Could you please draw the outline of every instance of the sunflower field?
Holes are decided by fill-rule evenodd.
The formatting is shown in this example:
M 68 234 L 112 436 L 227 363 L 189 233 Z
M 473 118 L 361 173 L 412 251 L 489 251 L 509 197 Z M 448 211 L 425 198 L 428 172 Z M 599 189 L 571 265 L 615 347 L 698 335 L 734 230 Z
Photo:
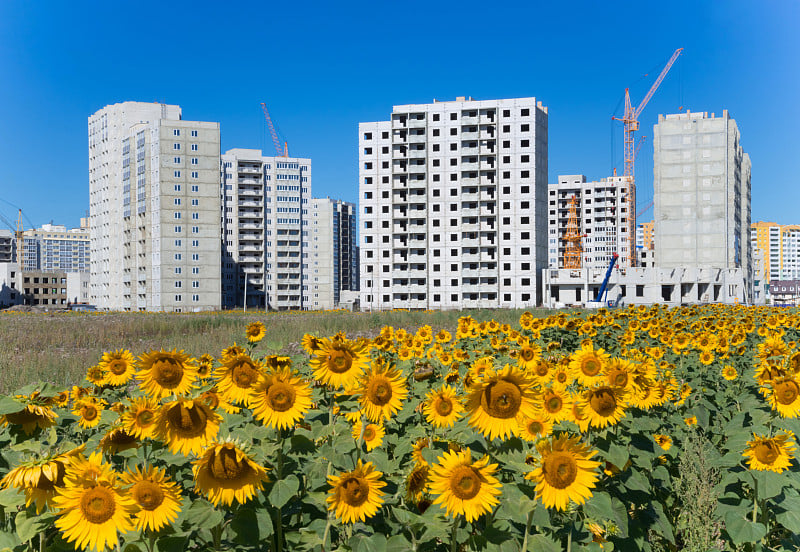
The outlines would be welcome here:
M 375 339 L 306 335 L 301 343 L 306 354 L 294 358 L 259 353 L 265 327 L 256 321 L 243 329 L 242 342 L 195 358 L 180 350 L 109 351 L 86 371 L 86 381 L 65 390 L 35 383 L 0 399 L 0 551 L 116 550 L 120 552 L 259 551 L 620 551 L 796 550 L 800 548 L 800 474 L 795 456 L 800 408 L 800 315 L 791 310 L 714 305 L 668 309 L 660 306 L 552 314 L 538 319 L 526 312 L 514 326 L 462 317 L 455 328 L 382 328 Z

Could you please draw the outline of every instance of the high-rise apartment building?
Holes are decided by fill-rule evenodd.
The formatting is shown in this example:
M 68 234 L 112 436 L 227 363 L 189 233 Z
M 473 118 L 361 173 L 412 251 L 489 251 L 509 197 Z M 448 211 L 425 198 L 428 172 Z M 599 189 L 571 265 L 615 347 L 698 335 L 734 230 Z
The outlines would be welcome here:
M 219 123 L 182 120 L 180 106 L 153 103 L 125 102 L 104 107 L 88 119 L 89 143 L 91 274 L 91 299 L 100 309 L 188 312 L 220 308 L 220 197 L 219 192 L 220 140 Z
M 0 229 L 0 263 L 10 263 L 16 261 L 16 252 L 15 235 L 13 231 Z
M 309 242 L 311 187 L 311 159 L 283 157 L 264 157 L 261 150 L 247 149 L 230 149 L 222 156 L 220 184 L 223 246 L 222 257 L 222 303 L 226 308 L 244 305 L 276 310 L 311 309 L 309 292 L 310 272 Z
M 548 184 L 548 267 L 553 268 L 565 268 L 566 235 L 568 230 L 571 207 L 574 200 L 577 230 L 582 239 L 581 267 L 607 269 L 615 252 L 619 257 L 618 262 L 620 267 L 629 267 L 629 258 L 634 251 L 633 240 L 629 233 L 628 213 L 625 198 L 630 190 L 630 177 L 614 176 L 587 183 L 585 175 L 560 175 L 557 183 Z
M 40 229 L 31 229 L 24 231 L 24 241 L 22 265 L 22 271 L 69 272 L 89 272 L 90 264 L 90 239 L 87 219 L 83 218 L 81 222 L 81 227 L 69 229 L 62 225 L 45 224 Z
M 359 123 L 359 207 L 361 212 L 360 283 L 360 308 L 375 310 L 397 308 L 444 309 L 479 307 L 523 307 L 541 302 L 540 273 L 547 263 L 547 108 L 533 98 L 476 101 L 461 96 L 454 101 L 394 106 L 389 121 Z
M 761 263 L 760 272 L 765 281 L 776 280 L 800 280 L 800 225 L 781 225 L 776 223 L 759 221 L 751 225 L 751 243 L 754 253 L 754 265 L 755 263 L 755 251 L 758 250 L 761 254 L 757 257 Z
M 312 215 L 312 239 L 311 243 L 313 267 L 311 282 L 312 296 L 310 309 L 328 309 L 338 307 L 342 298 L 342 292 L 357 292 L 359 283 L 358 272 L 358 262 L 356 208 L 355 204 L 336 199 L 324 198 L 314 198 L 313 202 Z

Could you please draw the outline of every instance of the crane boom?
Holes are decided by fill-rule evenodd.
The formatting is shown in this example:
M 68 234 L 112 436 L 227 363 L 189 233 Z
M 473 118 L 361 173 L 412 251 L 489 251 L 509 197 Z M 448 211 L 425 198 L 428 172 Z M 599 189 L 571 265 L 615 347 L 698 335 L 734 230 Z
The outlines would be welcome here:
M 652 97 L 681 53 L 684 48 L 678 48 L 672 55 L 670 59 L 650 89 L 645 97 L 635 111 L 634 118 L 638 120 L 638 117 Z
M 288 143 L 285 142 L 282 150 L 280 141 L 265 103 L 263 101 L 260 105 L 264 114 L 277 156 L 288 157 Z
M 15 235 L 17 243 L 17 261 L 19 266 L 19 270 L 22 271 L 24 270 L 24 230 L 22 220 L 22 210 L 20 207 L 17 222 L 17 228 L 15 232 Z

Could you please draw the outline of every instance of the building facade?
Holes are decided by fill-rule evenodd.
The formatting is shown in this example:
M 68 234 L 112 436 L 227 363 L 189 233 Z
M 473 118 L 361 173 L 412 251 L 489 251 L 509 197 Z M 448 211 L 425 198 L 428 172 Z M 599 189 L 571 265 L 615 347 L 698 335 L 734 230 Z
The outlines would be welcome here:
M 222 252 L 222 304 L 226 309 L 245 305 L 258 308 L 281 310 L 310 309 L 310 279 L 311 275 L 309 250 L 311 191 L 311 159 L 286 157 L 265 157 L 260 149 L 230 149 L 222 155 L 220 186 L 223 247 Z
M 90 238 L 88 226 L 88 219 L 82 218 L 80 228 L 69 229 L 61 225 L 44 224 L 41 228 L 25 230 L 23 234 L 24 241 L 22 262 L 24 271 L 38 270 L 43 271 L 66 272 L 89 272 L 90 266 Z
M 88 118 L 90 186 L 91 300 L 100 309 L 186 312 L 219 309 L 221 296 L 219 262 L 221 254 L 219 176 L 220 138 L 219 123 L 182 120 L 180 106 L 138 102 L 126 102 L 105 107 Z
M 16 243 L 14 231 L 0 229 L 0 263 L 10 263 L 16 261 Z
M 766 281 L 775 280 L 795 280 L 800 279 L 800 225 L 781 225 L 776 223 L 759 221 L 751 225 L 750 235 L 751 245 L 754 252 L 754 267 L 760 268 Z M 756 249 L 762 254 L 756 256 Z
M 359 123 L 359 208 L 362 221 L 360 251 L 360 309 L 379 310 L 396 308 L 445 309 L 533 306 L 541 302 L 540 272 L 547 264 L 547 108 L 533 98 L 476 101 L 461 96 L 454 101 L 394 106 L 388 121 Z
M 751 161 L 740 145 L 740 134 L 735 120 L 725 110 L 721 116 L 690 112 L 659 116 L 659 121 L 654 127 L 654 215 L 655 255 L 658 267 L 665 268 L 743 268 L 747 302 L 752 301 L 752 257 L 750 236 L 746 233 L 750 229 L 751 183 Z
M 630 189 L 630 177 L 614 176 L 595 181 L 587 182 L 585 175 L 560 175 L 557 183 L 548 184 L 548 268 L 565 268 L 564 260 L 566 243 L 564 239 L 568 229 L 571 205 L 574 198 L 578 232 L 582 238 L 581 266 L 588 268 L 608 268 L 614 253 L 619 255 L 618 263 L 620 267 L 630 266 L 630 255 L 634 252 L 632 239 L 629 233 L 628 215 L 625 199 Z
M 342 302 L 343 292 L 357 292 L 359 284 L 359 267 L 358 263 L 356 205 L 342 200 L 326 198 L 314 198 L 313 202 L 312 215 L 312 236 L 311 246 L 313 267 L 311 282 L 312 295 L 310 309 L 330 309 L 339 307 Z

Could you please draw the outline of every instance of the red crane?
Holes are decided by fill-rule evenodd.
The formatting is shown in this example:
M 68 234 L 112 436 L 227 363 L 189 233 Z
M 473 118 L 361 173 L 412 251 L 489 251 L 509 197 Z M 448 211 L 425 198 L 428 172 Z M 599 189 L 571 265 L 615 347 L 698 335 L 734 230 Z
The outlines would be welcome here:
M 635 157 L 634 134 L 639 128 L 639 115 L 652 97 L 681 53 L 684 48 L 679 48 L 672 55 L 670 59 L 638 107 L 634 109 L 632 105 L 628 87 L 625 92 L 625 110 L 623 118 L 611 117 L 616 120 L 621 120 L 624 124 L 624 175 L 630 177 L 629 190 L 626 200 L 630 238 L 635 237 L 636 221 L 636 206 L 634 167 Z M 628 255 L 630 266 L 635 266 L 635 255 Z
M 260 105 L 264 114 L 268 127 L 278 157 L 288 157 L 288 144 L 286 141 L 281 149 L 281 145 L 268 110 L 265 103 L 263 101 Z

